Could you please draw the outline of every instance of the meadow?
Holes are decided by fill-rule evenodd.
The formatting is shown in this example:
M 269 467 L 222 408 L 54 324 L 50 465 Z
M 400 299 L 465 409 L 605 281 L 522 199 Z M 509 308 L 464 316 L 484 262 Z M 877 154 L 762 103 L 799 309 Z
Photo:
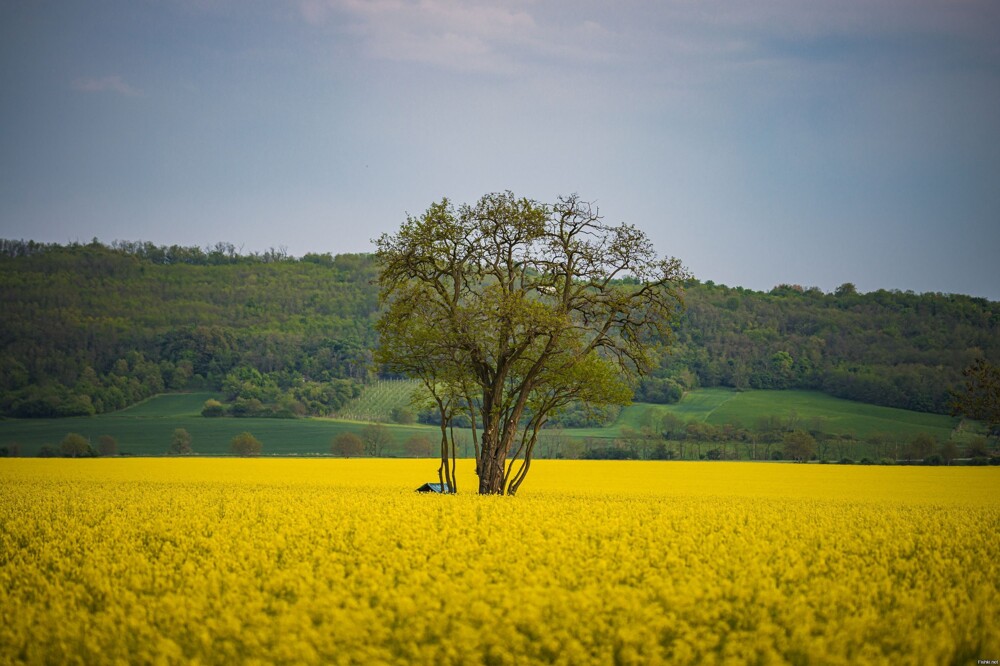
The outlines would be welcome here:
M 55 447 L 68 432 L 78 432 L 96 442 L 101 435 L 111 435 L 117 439 L 119 452 L 136 455 L 160 455 L 166 453 L 174 428 L 184 428 L 191 434 L 195 453 L 213 455 L 228 454 L 229 441 L 240 432 L 249 431 L 264 443 L 264 455 L 313 455 L 329 453 L 331 440 L 343 431 L 359 432 L 366 422 L 361 416 L 385 423 L 393 439 L 387 455 L 403 455 L 405 441 L 418 434 L 437 442 L 440 430 L 433 426 L 392 424 L 388 420 L 393 407 L 407 407 L 415 382 L 396 381 L 373 386 L 334 418 L 273 419 L 267 418 L 204 418 L 200 414 L 205 399 L 219 397 L 211 393 L 174 393 L 157 396 L 127 409 L 94 417 L 0 420 L 0 447 L 17 441 L 24 455 L 35 455 L 43 445 Z M 877 431 L 906 442 L 919 432 L 926 432 L 939 441 L 956 440 L 962 447 L 970 432 L 955 432 L 959 421 L 946 416 L 876 406 L 839 399 L 812 391 L 736 391 L 714 388 L 688 392 L 680 403 L 668 406 L 639 403 L 624 408 L 616 421 L 604 427 L 564 429 L 559 435 L 580 441 L 611 442 L 628 431 L 656 425 L 664 415 L 672 414 L 684 420 L 702 421 L 716 425 L 735 422 L 752 428 L 759 419 L 772 416 L 797 420 L 798 426 L 839 435 L 850 434 L 862 439 Z M 462 430 L 457 431 L 464 448 L 471 450 L 470 439 Z M 871 455 L 860 449 L 856 458 Z
M 586 664 L 803 663 L 846 664 L 931 663 L 971 664 L 1000 655 L 1000 557 L 1000 493 L 996 468 L 933 468 L 714 463 L 538 461 L 518 498 L 475 496 L 472 468 L 461 460 L 459 495 L 417 495 L 412 488 L 434 477 L 434 464 L 426 460 L 107 459 L 71 460 L 0 460 L 0 663 Z

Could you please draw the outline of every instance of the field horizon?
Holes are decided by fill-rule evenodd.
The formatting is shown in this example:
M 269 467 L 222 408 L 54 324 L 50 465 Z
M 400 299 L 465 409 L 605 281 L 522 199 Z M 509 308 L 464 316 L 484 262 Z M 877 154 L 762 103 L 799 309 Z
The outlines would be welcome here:
M 78 433 L 95 443 L 104 434 L 116 438 L 120 455 L 165 456 L 174 428 L 184 428 L 191 434 L 194 453 L 204 455 L 228 455 L 230 439 L 242 432 L 250 432 L 264 443 L 263 456 L 330 456 L 330 441 L 342 432 L 358 432 L 370 422 L 340 418 L 312 417 L 294 419 L 213 417 L 200 416 L 204 400 L 221 397 L 213 392 L 178 392 L 161 394 L 117 412 L 95 416 L 54 419 L 0 419 L 0 447 L 17 443 L 22 456 L 36 456 L 43 446 L 56 447 L 68 433 Z M 883 433 L 903 444 L 922 431 L 940 442 L 952 440 L 961 445 L 969 439 L 977 424 L 946 416 L 857 403 L 810 391 L 737 391 L 712 387 L 686 393 L 680 402 L 669 406 L 638 402 L 624 408 L 614 422 L 599 428 L 563 428 L 543 431 L 543 439 L 561 438 L 581 446 L 609 445 L 642 430 L 656 434 L 659 421 L 669 414 L 684 421 L 700 421 L 714 425 L 733 424 L 751 427 L 762 418 L 777 417 L 803 429 L 862 439 L 874 433 Z M 441 431 L 433 425 L 383 423 L 393 439 L 384 454 L 388 457 L 404 457 L 405 443 L 414 436 L 424 436 L 436 444 Z M 383 387 L 379 413 L 388 414 L 392 407 L 408 405 L 405 391 Z M 457 429 L 460 457 L 471 457 L 471 440 L 467 430 Z M 343 411 L 351 414 L 365 408 L 349 407 Z M 855 456 L 860 459 L 865 453 L 859 449 Z

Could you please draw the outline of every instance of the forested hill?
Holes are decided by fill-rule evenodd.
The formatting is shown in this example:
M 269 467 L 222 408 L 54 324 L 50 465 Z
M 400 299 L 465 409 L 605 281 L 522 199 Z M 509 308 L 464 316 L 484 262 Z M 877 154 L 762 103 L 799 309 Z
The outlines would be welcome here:
M 0 239 L 0 413 L 22 417 L 88 414 L 116 410 L 161 391 L 206 388 L 223 391 L 242 410 L 288 416 L 332 413 L 372 377 L 373 322 L 377 312 L 374 259 L 369 255 L 312 254 L 293 259 L 280 250 L 245 256 L 223 242 L 208 250 L 137 243 L 54 245 Z M 855 400 L 925 411 L 947 412 L 948 389 L 959 384 L 962 369 L 978 357 L 1000 363 L 1000 303 L 965 296 L 879 291 L 861 295 L 847 284 L 832 294 L 786 285 L 765 293 L 694 282 L 687 286 L 687 312 L 678 326 L 675 350 L 639 388 L 637 399 L 661 402 L 675 400 L 683 389 L 718 385 L 742 388 L 808 388 Z

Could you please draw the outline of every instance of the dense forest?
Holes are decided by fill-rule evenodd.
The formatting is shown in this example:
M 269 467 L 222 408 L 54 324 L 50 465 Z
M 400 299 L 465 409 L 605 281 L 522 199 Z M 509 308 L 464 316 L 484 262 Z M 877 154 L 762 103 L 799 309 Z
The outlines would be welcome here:
M 379 373 L 370 362 L 375 340 L 373 324 L 378 311 L 374 257 L 361 254 L 309 254 L 297 259 L 281 250 L 244 254 L 225 242 L 206 249 L 127 242 L 58 245 L 0 239 L 0 414 L 16 417 L 45 417 L 93 414 L 117 410 L 164 390 L 211 389 L 223 392 L 234 415 L 294 416 L 333 413 Z M 967 296 L 886 291 L 859 293 L 848 283 L 831 293 L 785 284 L 765 293 L 692 280 L 686 286 L 687 310 L 678 323 L 672 354 L 663 354 L 658 369 L 638 385 L 636 400 L 673 403 L 686 390 L 703 386 L 817 389 L 841 398 L 922 411 L 948 412 L 949 390 L 961 384 L 961 371 L 979 357 L 1000 363 L 1000 303 Z

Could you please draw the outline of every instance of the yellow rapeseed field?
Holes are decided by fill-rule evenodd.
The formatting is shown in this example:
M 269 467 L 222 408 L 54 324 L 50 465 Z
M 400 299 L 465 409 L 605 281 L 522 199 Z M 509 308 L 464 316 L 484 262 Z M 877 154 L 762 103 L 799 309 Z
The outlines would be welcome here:
M 419 483 L 435 480 L 435 465 L 425 460 L 124 459 L 60 460 L 0 460 L 0 663 L 93 664 L 111 663 L 556 664 L 754 663 L 833 664 L 970 664 L 1000 657 L 1000 474 L 997 468 L 938 468 L 760 464 L 538 461 L 518 498 L 476 496 L 471 464 L 462 460 L 458 496 L 427 496 L 412 492 Z

